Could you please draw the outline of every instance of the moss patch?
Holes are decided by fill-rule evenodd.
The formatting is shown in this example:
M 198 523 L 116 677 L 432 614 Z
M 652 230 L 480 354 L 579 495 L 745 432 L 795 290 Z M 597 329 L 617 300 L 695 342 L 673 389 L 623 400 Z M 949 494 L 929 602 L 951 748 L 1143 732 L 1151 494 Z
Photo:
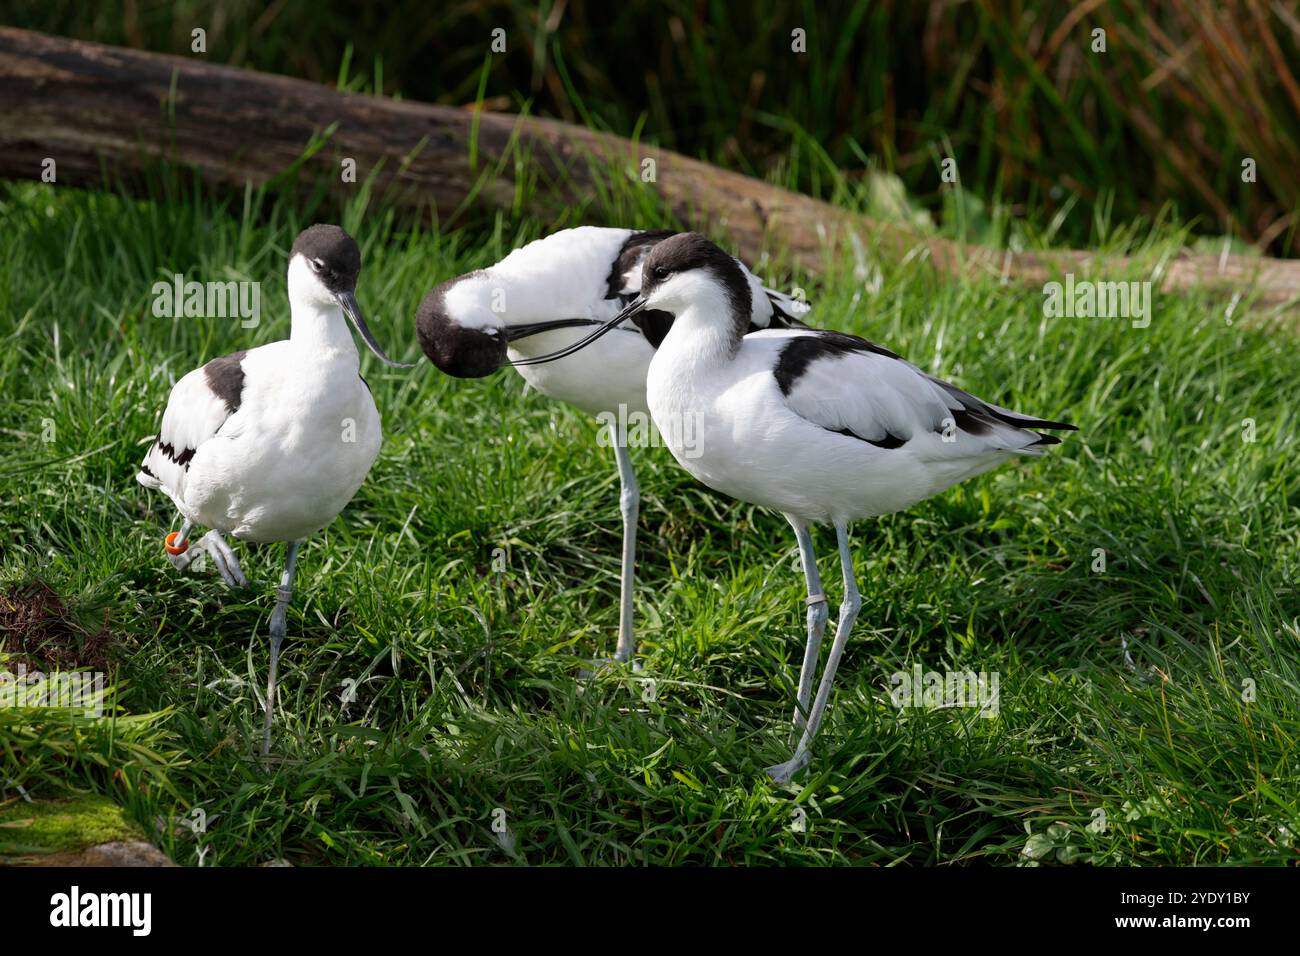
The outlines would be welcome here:
M 0 855 L 43 853 L 74 850 L 113 841 L 131 841 L 145 839 L 141 829 L 126 817 L 122 808 L 110 800 L 99 795 L 76 795 L 65 799 L 27 801 L 20 798 L 0 804 Z

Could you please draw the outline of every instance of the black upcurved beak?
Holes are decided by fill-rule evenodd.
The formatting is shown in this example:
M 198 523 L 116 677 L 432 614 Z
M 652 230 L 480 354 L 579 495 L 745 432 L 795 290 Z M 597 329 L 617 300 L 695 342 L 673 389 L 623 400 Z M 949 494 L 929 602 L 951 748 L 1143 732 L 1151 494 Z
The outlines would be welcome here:
M 643 297 L 637 297 L 615 316 L 584 338 L 562 349 L 547 354 L 505 363 L 516 367 L 542 364 L 564 358 L 581 350 L 645 308 L 645 301 Z
M 357 332 L 374 355 L 385 364 L 394 368 L 412 368 L 414 364 L 406 364 L 393 361 L 383 352 L 370 331 L 358 304 L 353 291 L 346 291 L 336 294 L 336 299 Z
M 507 326 L 502 330 L 505 341 L 510 342 L 562 328 L 591 326 L 597 324 L 594 320 L 573 318 Z

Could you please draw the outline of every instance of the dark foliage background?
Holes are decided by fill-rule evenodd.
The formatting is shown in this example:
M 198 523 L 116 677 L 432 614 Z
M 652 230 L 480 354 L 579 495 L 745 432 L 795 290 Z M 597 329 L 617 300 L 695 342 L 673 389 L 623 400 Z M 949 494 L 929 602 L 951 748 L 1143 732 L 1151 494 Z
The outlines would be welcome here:
M 955 155 L 965 190 L 1045 228 L 1066 203 L 1082 201 L 1084 214 L 1067 216 L 1060 235 L 1078 244 L 1098 240 L 1097 223 L 1158 216 L 1168 203 L 1206 235 L 1230 234 L 1279 254 L 1295 254 L 1300 186 L 1300 8 L 1293 0 L 1018 2 L 770 2 L 751 4 L 687 0 L 618 4 L 587 0 L 356 4 L 345 0 L 264 3 L 245 0 L 84 4 L 78 0 L 20 0 L 4 4 L 4 22 L 66 35 L 189 55 L 191 29 L 205 28 L 210 59 L 435 102 L 530 110 L 647 139 L 739 170 L 777 177 L 810 192 L 826 194 L 833 167 L 853 179 L 872 165 L 898 172 L 917 201 L 940 212 L 938 159 Z M 1246 156 L 1258 161 L 1258 182 L 1242 183 L 1241 163 Z M 506 30 L 507 52 L 488 54 L 492 29 Z M 792 53 L 792 29 L 806 30 L 807 54 Z M 1093 53 L 1093 28 L 1106 29 L 1106 53 Z

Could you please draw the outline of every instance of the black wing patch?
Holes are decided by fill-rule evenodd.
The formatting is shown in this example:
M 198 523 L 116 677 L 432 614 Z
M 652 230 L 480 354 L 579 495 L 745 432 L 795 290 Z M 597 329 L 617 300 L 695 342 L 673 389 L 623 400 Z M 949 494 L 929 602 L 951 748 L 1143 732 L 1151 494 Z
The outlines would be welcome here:
M 248 352 L 240 351 L 210 361 L 203 366 L 204 378 L 211 391 L 224 402 L 228 413 L 233 415 L 241 405 L 244 380 L 244 373 L 241 363 Z
M 812 363 L 821 358 L 841 355 L 847 352 L 870 352 L 894 359 L 900 359 L 898 355 L 859 337 L 838 332 L 817 330 L 814 334 L 792 338 L 782 351 L 774 370 L 774 375 L 783 395 L 789 395 L 791 390 Z
M 196 450 L 192 448 L 184 448 L 178 453 L 175 447 L 172 443 L 165 443 L 159 440 L 158 445 L 159 450 L 171 460 L 187 471 L 191 460 L 195 454 Z

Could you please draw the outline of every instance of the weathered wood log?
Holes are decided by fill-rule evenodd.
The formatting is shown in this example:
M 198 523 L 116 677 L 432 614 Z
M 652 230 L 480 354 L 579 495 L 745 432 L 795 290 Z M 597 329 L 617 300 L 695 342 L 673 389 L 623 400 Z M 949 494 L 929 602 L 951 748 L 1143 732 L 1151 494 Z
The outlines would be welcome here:
M 359 186 L 342 182 L 340 163 L 354 159 L 359 183 L 368 180 L 385 202 L 445 219 L 472 202 L 507 208 L 514 202 L 516 159 L 523 156 L 527 175 L 536 180 L 527 212 L 542 215 L 608 190 L 611 176 L 639 183 L 642 160 L 655 159 L 657 180 L 650 185 L 684 221 L 709 224 L 724 231 L 741 255 L 754 261 L 765 251 L 788 254 L 811 272 L 821 271 L 827 253 L 851 234 L 884 256 L 922 255 L 947 274 L 976 269 L 1035 287 L 1064 272 L 1089 273 L 1099 260 L 1089 252 L 1015 253 L 961 244 L 876 220 L 675 153 L 555 121 L 339 92 L 313 83 L 186 58 L 95 44 L 0 27 L 0 177 L 40 178 L 45 158 L 56 160 L 57 182 L 93 188 L 109 183 L 142 190 L 160 162 L 191 166 L 214 188 L 290 183 L 296 188 L 324 185 L 341 199 Z M 1160 280 L 1162 290 L 1201 287 L 1254 294 L 1260 303 L 1277 306 L 1300 303 L 1300 261 L 1182 254 L 1165 265 Z M 1110 256 L 1103 267 L 1115 279 L 1132 263 Z

